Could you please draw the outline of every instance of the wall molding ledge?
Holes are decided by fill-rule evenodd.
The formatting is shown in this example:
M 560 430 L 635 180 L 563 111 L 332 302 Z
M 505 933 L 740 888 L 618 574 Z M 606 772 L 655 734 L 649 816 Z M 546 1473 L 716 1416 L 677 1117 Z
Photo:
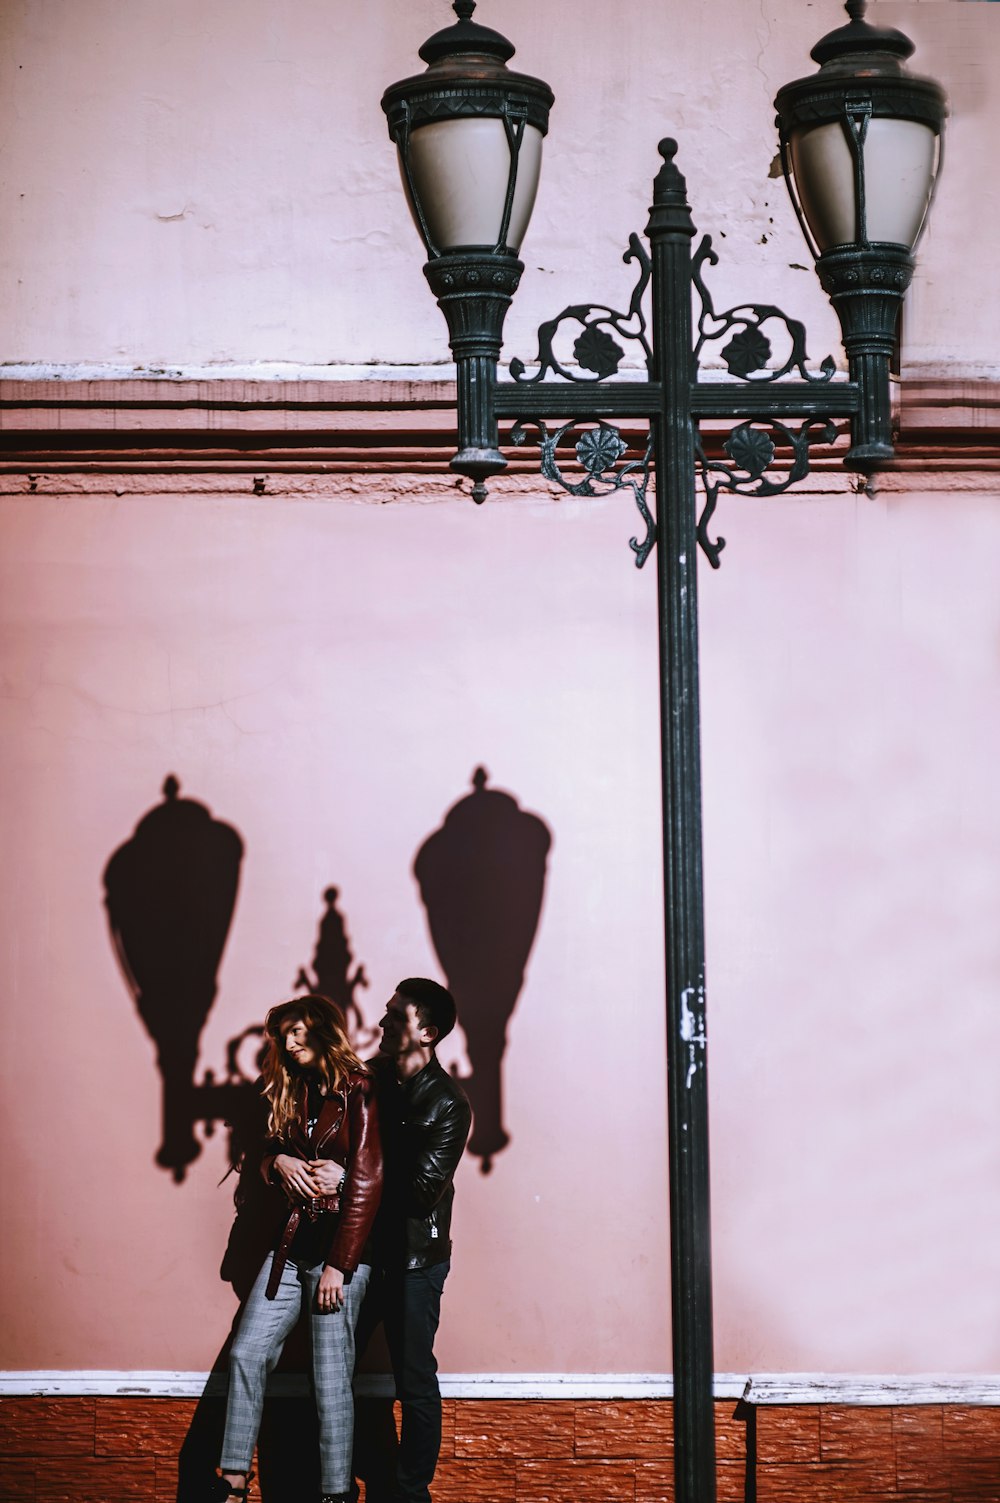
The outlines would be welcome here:
M 313 370 L 296 379 L 256 379 L 223 370 L 210 379 L 188 375 L 80 377 L 79 373 L 31 375 L 31 368 L 0 367 L 0 492 L 53 490 L 65 476 L 185 475 L 189 483 L 202 474 L 268 479 L 279 477 L 418 475 L 454 479 L 448 467 L 455 445 L 455 386 L 442 371 L 380 371 L 363 380 L 357 372 L 319 379 Z M 896 386 L 897 455 L 883 475 L 909 482 L 914 474 L 986 477 L 992 485 L 1000 472 L 1000 379 L 908 379 Z M 530 447 L 506 449 L 511 477 L 531 476 L 538 487 L 538 453 Z M 848 437 L 842 427 L 837 445 L 812 452 L 813 473 L 839 472 Z M 701 425 L 706 451 L 717 456 L 732 423 L 728 420 Z M 622 422 L 622 433 L 633 446 L 645 447 L 645 423 Z M 572 472 L 574 435 L 569 435 L 564 459 Z M 552 415 L 558 417 L 559 384 L 552 383 Z
M 715 1374 L 715 1399 L 742 1400 L 758 1406 L 833 1404 L 847 1406 L 890 1406 L 925 1405 L 1000 1406 L 1000 1375 Z M 546 1373 L 440 1374 L 442 1396 L 452 1400 L 629 1400 L 670 1399 L 674 1393 L 670 1374 L 574 1374 Z M 32 1396 L 39 1397 L 197 1398 L 225 1393 L 225 1373 L 152 1371 L 25 1370 L 0 1372 L 0 1397 Z M 268 1390 L 275 1397 L 297 1397 L 309 1392 L 305 1374 L 276 1374 Z M 379 1374 L 360 1374 L 355 1385 L 358 1395 L 380 1397 L 392 1395 L 391 1379 Z

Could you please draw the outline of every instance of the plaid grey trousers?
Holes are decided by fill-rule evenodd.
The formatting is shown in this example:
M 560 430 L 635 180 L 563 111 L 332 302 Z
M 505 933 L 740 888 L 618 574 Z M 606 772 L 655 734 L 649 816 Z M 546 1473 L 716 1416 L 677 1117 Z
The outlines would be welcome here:
M 321 1487 L 324 1492 L 343 1493 L 350 1489 L 354 1410 L 352 1384 L 355 1359 L 355 1329 L 370 1274 L 368 1265 L 360 1265 L 344 1288 L 344 1306 L 336 1313 L 320 1313 L 316 1307 L 316 1292 L 323 1265 L 310 1267 L 287 1261 L 274 1300 L 264 1297 L 274 1255 L 268 1254 L 246 1303 L 230 1355 L 226 1422 L 220 1469 L 224 1472 L 248 1472 L 260 1424 L 267 1378 L 305 1307 L 310 1317 L 314 1388 L 320 1432 Z

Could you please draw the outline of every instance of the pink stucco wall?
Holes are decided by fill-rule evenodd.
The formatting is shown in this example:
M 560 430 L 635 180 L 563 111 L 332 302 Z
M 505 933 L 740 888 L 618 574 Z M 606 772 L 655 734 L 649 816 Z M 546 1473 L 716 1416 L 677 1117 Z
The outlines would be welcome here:
M 379 103 L 384 86 L 419 69 L 418 45 L 452 16 L 447 0 L 369 0 L 363 5 L 303 0 L 284 10 L 265 0 L 128 0 L 8 0 L 0 10 L 0 123 L 3 127 L 3 254 L 10 273 L 0 281 L 1 360 L 171 368 L 213 362 L 426 364 L 443 360 L 440 318 L 421 276 L 418 240 L 402 205 L 397 170 Z M 813 274 L 781 180 L 771 177 L 776 149 L 772 101 L 779 86 L 814 69 L 808 49 L 844 18 L 839 0 L 726 5 L 667 0 L 644 0 L 612 23 L 599 0 L 540 6 L 533 0 L 486 1 L 477 14 L 516 43 L 515 65 L 549 80 L 556 95 L 538 202 L 525 250 L 527 272 L 509 323 L 510 349 L 526 351 L 539 322 L 572 301 L 627 298 L 632 279 L 619 263 L 630 232 L 644 227 L 659 137 L 676 134 L 698 227 L 715 234 L 723 258 L 714 281 L 721 301 L 776 301 L 808 321 L 814 354 L 840 350 L 837 326 Z M 903 27 L 919 45 L 913 65 L 940 78 L 952 98 L 946 169 L 907 317 L 907 364 L 972 372 L 998 369 L 1000 305 L 987 295 L 968 299 L 980 252 L 1000 235 L 1000 192 L 987 155 L 1000 118 L 996 78 L 997 18 L 994 6 L 955 0 L 880 0 L 870 8 L 874 20 Z
M 415 852 L 482 765 L 553 833 L 547 897 L 506 1055 L 510 1144 L 486 1177 L 470 1161 L 460 1175 L 457 1258 L 441 1352 L 448 1370 L 655 1371 L 668 1367 L 654 584 L 630 566 L 628 509 L 611 503 L 371 505 L 329 500 L 90 496 L 3 501 L 5 962 L 11 1046 L 3 1055 L 8 1248 L 6 1366 L 203 1369 L 224 1338 L 234 1301 L 217 1273 L 231 1213 L 219 1135 L 179 1186 L 154 1166 L 160 1094 L 152 1051 L 113 959 L 102 904 L 101 871 L 172 772 L 246 841 L 242 883 L 200 1064 L 222 1071 L 224 1043 L 284 993 L 311 955 L 324 886 L 337 883 L 354 950 L 372 980 L 362 1004 L 371 1020 L 400 974 L 437 969 L 410 869 Z M 997 1370 L 997 1295 L 990 1254 L 997 1172 L 995 856 L 1000 816 L 994 785 L 997 508 L 991 498 L 912 494 L 870 501 L 844 493 L 730 508 L 725 569 L 703 580 L 706 806 L 719 1370 Z
M 223 1072 L 225 1043 L 283 996 L 311 956 L 325 888 L 333 883 L 371 987 L 359 996 L 369 1024 L 401 974 L 438 970 L 411 866 L 479 765 L 552 831 L 545 903 L 504 1061 L 510 1143 L 486 1176 L 469 1160 L 460 1172 L 456 1260 L 439 1352 L 446 1371 L 659 1372 L 669 1368 L 654 578 L 632 569 L 625 503 L 553 501 L 523 485 L 479 511 L 436 486 L 391 505 L 376 479 L 303 497 L 105 492 L 74 483 L 0 497 L 0 781 L 2 973 L 9 1042 L 0 1059 L 6 1257 L 3 1368 L 204 1370 L 224 1340 L 236 1302 L 218 1272 L 232 1212 L 221 1131 L 179 1184 L 155 1165 L 161 1092 L 152 1049 L 114 959 L 103 906 L 102 871 L 172 774 L 246 843 L 239 893 L 198 1068 Z M 780 501 L 729 506 L 723 571 L 702 578 L 703 701 L 717 1344 L 719 1371 L 1000 1372 L 1000 1308 L 994 1251 L 1000 1165 L 997 740 L 999 497 L 981 476 L 966 489 L 897 478 L 871 500 L 832 480 Z M 264 0 L 9 0 L 0 10 L 4 222 L 0 360 L 58 371 L 280 363 L 439 364 L 446 351 L 377 103 L 383 86 L 414 68 L 417 45 L 450 14 L 441 0 L 277 7 Z M 480 14 L 518 42 L 518 64 L 551 80 L 558 101 L 508 349 L 530 355 L 536 323 L 581 296 L 627 302 L 632 278 L 618 260 L 629 230 L 643 228 L 658 137 L 677 134 L 699 227 L 719 234 L 718 301 L 773 300 L 808 320 L 813 354 L 840 347 L 772 163 L 772 97 L 842 13 L 835 4 L 700 5 L 645 2 L 610 28 L 605 6 L 482 2 Z M 996 179 L 983 148 L 1000 122 L 993 70 L 1000 6 L 896 0 L 871 9 L 919 40 L 918 65 L 942 78 L 953 97 L 948 162 L 907 315 L 905 364 L 940 375 L 997 373 L 1000 309 L 976 255 L 1000 233 Z

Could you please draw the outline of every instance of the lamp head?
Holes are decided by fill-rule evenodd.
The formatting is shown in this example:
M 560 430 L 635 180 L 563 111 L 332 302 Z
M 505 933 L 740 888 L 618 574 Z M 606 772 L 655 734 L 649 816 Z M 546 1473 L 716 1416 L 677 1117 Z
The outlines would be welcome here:
M 427 70 L 387 88 L 382 100 L 391 138 L 396 143 L 404 190 L 429 258 L 423 271 L 448 323 L 450 345 L 456 364 L 459 447 L 450 467 L 474 480 L 473 499 L 485 499 L 485 479 L 507 467 L 499 448 L 493 397 L 504 319 L 524 266 L 516 256 L 534 203 L 553 93 L 543 81 L 507 70 L 515 48 L 502 35 L 472 20 L 476 0 L 453 0 L 457 22 L 431 36 L 419 50 Z
M 388 87 L 382 100 L 391 138 L 396 143 L 403 182 L 413 216 L 430 258 L 472 250 L 487 254 L 516 255 L 530 218 L 539 179 L 542 144 L 554 95 L 544 81 L 509 71 L 506 65 L 516 49 L 501 34 L 472 20 L 476 0 L 453 0 L 458 21 L 432 35 L 418 51 L 428 70 Z
M 792 82 L 780 90 L 775 101 L 783 167 L 791 198 L 815 257 L 839 246 L 890 244 L 912 251 L 924 223 L 939 164 L 941 135 L 946 108 L 943 92 L 934 81 L 909 74 L 903 65 L 914 49 L 911 40 L 897 30 L 875 28 L 864 19 L 865 0 L 848 0 L 849 23 L 823 37 L 810 54 L 821 65 L 818 74 Z
M 934 81 L 909 74 L 904 65 L 914 46 L 900 31 L 875 28 L 864 19 L 865 0 L 846 0 L 849 22 L 825 36 L 811 51 L 819 73 L 782 87 L 775 100 L 783 171 L 800 225 L 816 260 L 818 275 L 840 319 L 851 376 L 859 389 L 859 410 L 852 422 L 852 443 L 846 463 L 870 471 L 893 457 L 889 372 L 902 300 L 914 272 L 913 248 L 924 225 L 939 167 L 946 105 L 943 92 Z

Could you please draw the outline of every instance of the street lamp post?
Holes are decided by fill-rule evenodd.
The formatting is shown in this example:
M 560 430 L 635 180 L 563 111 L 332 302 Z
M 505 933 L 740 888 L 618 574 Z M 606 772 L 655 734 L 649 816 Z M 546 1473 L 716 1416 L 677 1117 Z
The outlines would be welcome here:
M 594 304 L 573 305 L 540 327 L 535 372 L 514 359 L 509 382 L 496 381 L 505 314 L 524 268 L 516 256 L 533 204 L 553 96 L 546 83 L 506 69 L 515 49 L 504 37 L 472 20 L 475 0 L 453 0 L 457 22 L 432 36 L 419 51 L 428 69 L 387 89 L 382 99 L 410 207 L 428 254 L 424 272 L 446 318 L 457 371 L 458 450 L 450 466 L 473 481 L 473 500 L 485 500 L 487 480 L 507 467 L 499 442 L 499 420 L 510 420 L 513 444 L 535 431 L 543 475 L 574 495 L 631 492 L 646 530 L 630 542 L 640 568 L 656 546 L 658 592 L 668 1067 L 668 1135 L 676 1503 L 713 1503 L 715 1480 L 696 559 L 699 546 L 716 568 L 725 542 L 709 530 L 720 492 L 775 496 L 808 474 L 812 444 L 834 442 L 845 419 L 852 439 L 844 463 L 866 473 L 892 457 L 889 369 L 899 310 L 938 170 L 945 103 L 941 88 L 904 70 L 913 45 L 898 31 L 876 29 L 864 20 L 865 0 L 847 0 L 848 21 L 812 49 L 819 72 L 782 88 L 776 101 L 782 161 L 792 200 L 842 327 L 850 378 L 836 381 L 833 361 L 809 371 L 802 326 L 771 305 L 745 304 L 716 314 L 703 274 L 717 259 L 707 235 L 693 252 L 695 231 L 673 140 L 662 140 L 645 245 L 633 234 L 625 257 L 639 272 L 628 312 Z M 625 355 L 619 340 L 637 345 L 646 361 L 647 381 L 613 380 Z M 708 418 L 736 420 L 717 458 L 708 456 L 699 425 Z M 725 339 L 720 352 L 732 382 L 700 379 L 701 358 Z M 648 422 L 649 441 L 633 453 L 611 419 Z M 572 361 L 560 356 L 561 340 L 576 329 Z M 574 452 L 578 467 L 565 474 L 566 451 Z M 654 478 L 655 516 L 647 492 Z

